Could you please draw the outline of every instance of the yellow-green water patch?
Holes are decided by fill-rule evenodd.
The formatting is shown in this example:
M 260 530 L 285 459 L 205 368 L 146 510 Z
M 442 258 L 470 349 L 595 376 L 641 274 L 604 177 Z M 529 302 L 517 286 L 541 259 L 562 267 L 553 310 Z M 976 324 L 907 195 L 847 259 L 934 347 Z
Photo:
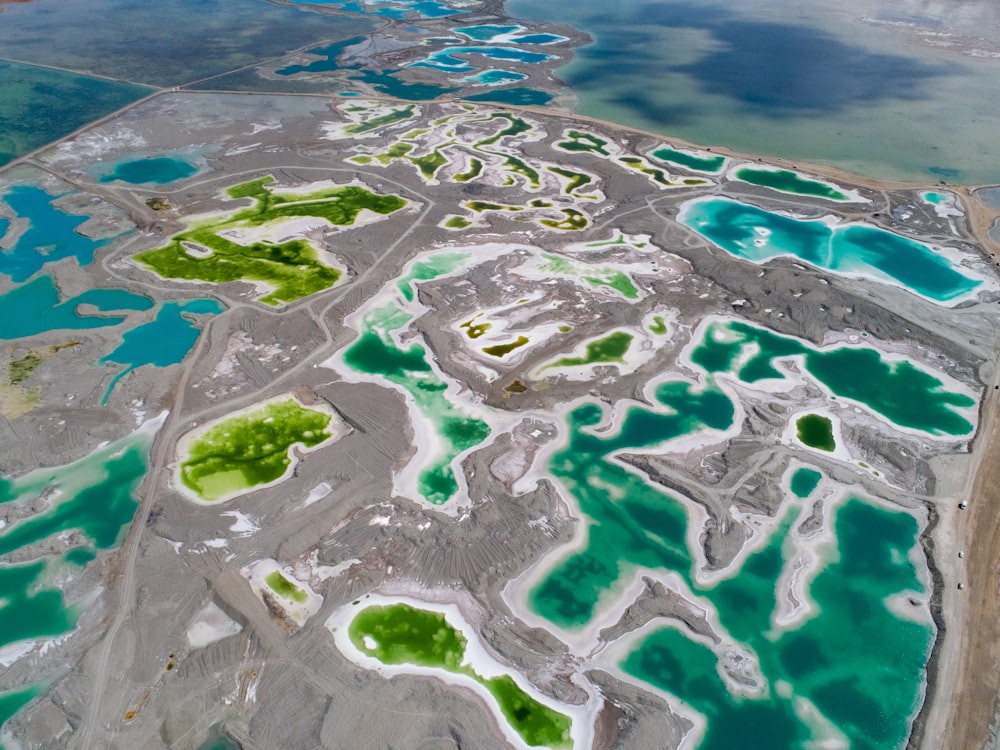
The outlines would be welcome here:
M 334 226 L 351 226 L 362 210 L 388 216 L 404 207 L 408 202 L 396 195 L 379 195 L 357 185 L 331 186 L 303 195 L 285 194 L 271 188 L 273 177 L 266 176 L 227 189 L 228 197 L 235 199 L 250 199 L 255 205 L 196 222 L 189 229 L 174 236 L 168 245 L 136 254 L 135 262 L 165 278 L 204 281 L 214 283 L 237 281 L 259 282 L 271 288 L 259 301 L 269 305 L 278 305 L 294 301 L 331 287 L 341 278 L 342 271 L 325 263 L 311 242 L 304 238 L 275 242 L 265 238 L 256 239 L 254 230 L 312 216 Z M 246 243 L 234 241 L 233 235 L 246 236 Z
M 308 598 L 308 594 L 282 574 L 280 570 L 276 570 L 264 577 L 266 584 L 276 593 L 282 597 L 298 603 L 305 603 Z
M 652 322 L 650 323 L 648 327 L 651 333 L 658 336 L 666 335 L 668 328 L 665 320 L 663 316 L 653 316 Z
M 608 149 L 609 142 L 591 133 L 578 130 L 571 129 L 564 132 L 563 140 L 554 143 L 555 147 L 571 153 L 590 153 L 608 158 L 612 154 Z
M 593 199 L 597 197 L 592 194 L 588 194 L 584 195 L 577 193 L 578 190 L 594 182 L 596 178 L 586 173 L 550 165 L 545 168 L 563 179 L 563 192 L 569 195 L 575 195 L 580 198 Z
M 529 338 L 522 335 L 509 343 L 483 347 L 482 351 L 491 356 L 498 358 L 502 358 L 519 348 L 529 343 Z
M 624 358 L 630 347 L 634 337 L 630 334 L 625 332 L 616 332 L 605 337 L 589 342 L 585 345 L 585 354 L 580 357 L 567 357 L 559 359 L 543 367 L 542 369 L 585 366 L 605 363 L 624 364 Z
M 697 178 L 690 178 L 676 179 L 663 170 L 651 165 L 644 158 L 635 156 L 619 156 L 618 162 L 632 170 L 645 176 L 655 184 L 665 187 L 696 186 L 710 184 L 708 180 Z
M 483 161 L 472 156 L 469 161 L 469 168 L 464 172 L 455 174 L 452 179 L 458 182 L 468 182 L 473 180 L 480 176 L 484 166 Z
M 457 215 L 449 215 L 443 222 L 443 227 L 452 230 L 462 230 L 472 226 L 473 222 L 463 216 Z
M 460 324 L 460 328 L 465 329 L 466 335 L 471 339 L 476 339 L 487 333 L 492 328 L 492 324 L 486 321 L 478 323 L 474 322 L 482 315 L 480 313 L 472 319 Z
M 175 471 L 176 483 L 202 502 L 219 502 L 260 487 L 272 484 L 288 476 L 292 469 L 291 448 L 314 449 L 336 436 L 336 423 L 333 411 L 325 406 L 307 407 L 291 396 L 282 396 L 245 409 L 195 430 L 183 439 L 179 447 L 181 458 Z
M 353 645 L 362 653 L 388 665 L 414 665 L 439 669 L 471 678 L 487 689 L 509 724 L 528 745 L 534 747 L 568 748 L 572 745 L 571 734 L 572 719 L 539 702 L 507 675 L 489 678 L 479 675 L 472 666 L 464 663 L 468 642 L 460 630 L 451 625 L 443 613 L 414 608 L 407 604 L 401 603 L 382 606 L 369 606 L 354 616 L 348 627 L 348 634 Z

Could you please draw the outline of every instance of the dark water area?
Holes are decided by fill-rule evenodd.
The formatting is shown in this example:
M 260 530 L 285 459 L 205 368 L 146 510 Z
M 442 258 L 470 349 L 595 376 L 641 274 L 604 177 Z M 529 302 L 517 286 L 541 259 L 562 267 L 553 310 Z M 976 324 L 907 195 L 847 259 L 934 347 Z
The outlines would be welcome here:
M 92 121 L 105 116 L 153 92 L 150 88 L 42 68 L 0 61 L 0 142 L 0 166 L 68 134 Z M 7 15 L 0 24 L 0 37 L 4 33 Z M 5 54 L 0 44 L 0 55 Z
M 262 0 L 162 0 L 152 3 L 129 0 L 61 0 L 57 3 L 34 3 L 11 7 L 0 22 L 0 57 L 94 73 L 160 87 L 180 85 L 277 56 L 302 47 L 373 30 L 376 24 L 366 18 L 318 13 L 299 7 L 278 5 Z

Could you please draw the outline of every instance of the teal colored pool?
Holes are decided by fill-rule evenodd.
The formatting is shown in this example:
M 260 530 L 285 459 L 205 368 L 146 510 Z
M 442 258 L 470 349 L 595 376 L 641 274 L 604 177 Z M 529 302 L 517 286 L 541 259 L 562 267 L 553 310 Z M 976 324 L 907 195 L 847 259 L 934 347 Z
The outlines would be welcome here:
M 483 42 L 504 42 L 508 43 L 542 45 L 568 41 L 568 37 L 549 33 L 538 33 L 516 34 L 526 29 L 519 25 L 497 25 L 487 24 L 481 25 L 451 28 L 450 31 L 476 41 Z
M 51 488 L 60 491 L 53 504 L 0 530 L 0 555 L 6 555 L 69 531 L 82 533 L 82 545 L 71 548 L 67 557 L 76 551 L 88 552 L 97 549 L 110 549 L 118 545 L 138 506 L 135 491 L 145 475 L 151 434 L 138 432 L 68 465 L 38 470 L 14 479 L 0 477 L 0 503 L 30 503 Z M 79 611 L 65 604 L 62 592 L 48 582 L 48 570 L 62 563 L 61 558 L 44 558 L 27 563 L 0 565 L 0 647 L 28 639 L 59 636 L 73 630 Z
M 290 0 L 294 3 L 329 6 L 341 11 L 371 15 L 397 20 L 409 18 L 440 18 L 467 12 L 466 10 L 453 8 L 444 3 L 437 0 L 362 0 L 358 2 L 351 0 Z
M 181 158 L 165 156 L 160 156 L 120 161 L 112 165 L 103 165 L 107 171 L 98 178 L 100 182 L 107 182 L 120 181 L 132 184 L 150 184 L 163 185 L 192 176 L 198 171 L 198 167 Z
M 78 233 L 79 229 L 90 217 L 66 213 L 52 204 L 56 199 L 69 193 L 53 195 L 34 185 L 17 184 L 0 195 L 0 199 L 9 206 L 15 215 L 28 221 L 28 227 L 13 246 L 0 248 L 0 273 L 7 274 L 16 284 L 25 281 L 39 271 L 45 264 L 68 258 L 75 258 L 81 267 L 91 263 L 97 250 L 107 245 L 110 240 L 93 240 Z M 0 217 L 0 239 L 7 230 L 10 222 Z
M 802 220 L 776 214 L 757 207 L 722 198 L 706 198 L 692 201 L 685 205 L 678 216 L 678 221 L 734 256 L 759 263 L 776 257 L 791 256 L 817 267 L 845 274 L 858 274 L 893 283 L 937 302 L 947 302 L 964 296 L 980 286 L 981 281 L 965 276 L 946 258 L 922 243 L 875 227 L 861 224 L 830 225 L 818 220 Z
M 522 87 L 493 90 L 473 95 L 462 96 L 463 100 L 473 102 L 484 102 L 525 106 L 543 106 L 547 104 L 553 99 L 552 95 L 544 91 Z
M 146 365 L 165 367 L 180 363 L 196 343 L 200 334 L 198 323 L 190 316 L 220 314 L 225 309 L 218 301 L 209 299 L 200 299 L 184 302 L 164 302 L 156 318 L 125 333 L 119 346 L 100 360 L 101 364 L 110 362 L 127 366 L 111 380 L 102 398 L 101 404 L 105 404 L 118 381 L 132 371 Z
M 455 55 L 470 56 L 481 56 L 492 60 L 511 61 L 526 63 L 536 63 L 551 59 L 551 55 L 504 46 L 461 46 L 450 47 L 432 52 L 422 61 L 411 63 L 409 67 L 427 67 L 449 72 L 470 72 L 476 69 L 471 63 Z
M 747 383 L 787 377 L 774 364 L 789 357 L 801 357 L 806 372 L 838 398 L 850 399 L 895 424 L 931 435 L 966 436 L 973 432 L 972 420 L 976 401 L 967 394 L 949 390 L 940 379 L 905 360 L 887 360 L 875 349 L 865 346 L 847 346 L 817 349 L 801 340 L 789 337 L 737 320 L 714 321 L 706 326 L 702 337 L 690 350 L 691 361 L 709 374 L 728 373 Z
M 511 71 L 501 70 L 486 70 L 461 79 L 462 82 L 470 83 L 474 85 L 496 85 L 514 82 L 528 78 L 523 74 Z
M 9 340 L 31 336 L 48 331 L 61 329 L 80 330 L 118 325 L 126 320 L 126 315 L 106 314 L 115 311 L 141 311 L 150 309 L 154 302 L 147 297 L 116 289 L 93 289 L 60 303 L 59 293 L 50 275 L 40 275 L 29 282 L 16 287 L 0 297 L 0 339 Z M 92 305 L 103 314 L 80 313 L 80 305 Z
M 430 503 L 440 505 L 451 499 L 459 489 L 451 464 L 460 453 L 481 443 L 490 435 L 490 428 L 485 422 L 462 412 L 446 395 L 447 386 L 431 367 L 427 351 L 422 346 L 414 345 L 404 348 L 396 343 L 392 334 L 409 323 L 412 316 L 390 304 L 371 311 L 363 318 L 358 339 L 345 350 L 344 363 L 358 372 L 379 376 L 389 383 L 403 389 L 411 396 L 416 407 L 434 426 L 439 447 L 438 453 L 427 462 L 418 479 L 419 492 Z

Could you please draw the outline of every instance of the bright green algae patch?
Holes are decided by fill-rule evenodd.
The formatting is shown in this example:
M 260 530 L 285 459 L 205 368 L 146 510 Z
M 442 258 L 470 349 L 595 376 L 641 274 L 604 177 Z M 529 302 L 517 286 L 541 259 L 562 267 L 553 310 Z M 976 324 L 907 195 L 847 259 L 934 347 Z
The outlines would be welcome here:
M 265 583 L 276 593 L 285 598 L 298 603 L 304 603 L 308 598 L 307 593 L 293 583 L 280 572 L 276 570 L 270 574 L 265 579 Z
M 659 160 L 668 162 L 692 170 L 713 173 L 719 172 L 725 163 L 725 156 L 700 157 L 690 153 L 667 147 L 663 147 L 654 151 L 650 155 Z
M 947 390 L 942 380 L 904 360 L 886 360 L 876 349 L 860 346 L 817 349 L 800 340 L 780 335 L 744 322 L 732 320 L 712 322 L 705 327 L 703 337 L 690 352 L 691 362 L 710 373 L 728 373 L 747 383 L 786 376 L 774 366 L 775 360 L 801 356 L 806 371 L 838 397 L 854 400 L 899 426 L 935 435 L 963 436 L 972 433 L 973 425 L 965 415 L 977 402 L 969 395 Z
M 490 434 L 490 428 L 484 421 L 464 414 L 446 397 L 447 386 L 431 367 L 426 350 L 420 344 L 404 348 L 396 343 L 391 332 L 402 329 L 411 319 L 410 315 L 390 303 L 369 312 L 363 317 L 359 338 L 345 350 L 343 357 L 345 364 L 358 372 L 379 376 L 410 394 L 416 407 L 436 427 L 438 442 L 444 447 L 441 455 L 436 456 L 419 475 L 419 492 L 429 503 L 442 505 L 457 493 L 459 487 L 450 464 L 459 454 L 483 442 Z M 410 289 L 408 284 L 400 289 Z
M 678 221 L 734 256 L 755 262 L 762 262 L 780 256 L 793 256 L 814 266 L 840 273 L 868 275 L 880 280 L 892 282 L 937 302 L 944 302 L 961 297 L 981 285 L 980 281 L 962 275 L 947 258 L 936 253 L 927 245 L 873 226 L 854 224 L 831 226 L 821 220 L 796 219 L 732 200 L 720 198 L 696 199 L 686 204 L 678 216 Z
M 342 271 L 323 262 L 314 246 L 306 239 L 293 239 L 282 242 L 258 240 L 243 245 L 222 235 L 296 218 L 315 217 L 337 226 L 350 226 L 364 209 L 384 216 L 400 209 L 408 202 L 396 195 L 379 195 L 357 185 L 334 186 L 299 195 L 274 191 L 269 187 L 274 181 L 273 177 L 266 176 L 229 188 L 226 192 L 231 199 L 251 199 L 254 205 L 205 220 L 174 236 L 169 245 L 136 254 L 136 262 L 165 278 L 195 280 L 217 283 L 236 281 L 261 282 L 272 289 L 259 300 L 269 306 L 289 303 L 333 286 L 341 277 Z
M 783 192 L 798 195 L 823 198 L 836 201 L 848 201 L 850 197 L 827 183 L 806 178 L 795 172 L 788 170 L 765 169 L 750 167 L 736 169 L 735 176 L 737 180 Z
M 607 287 L 618 292 L 625 298 L 631 300 L 637 299 L 639 295 L 638 290 L 633 282 L 624 272 L 610 267 L 596 268 L 590 265 L 578 264 L 567 258 L 549 254 L 541 254 L 545 262 L 540 264 L 538 268 L 540 272 L 572 278 L 580 278 L 592 287 Z
M 409 664 L 439 668 L 449 672 L 470 677 L 485 687 L 494 698 L 507 721 L 529 746 L 542 746 L 562 748 L 571 746 L 571 719 L 539 702 L 527 693 L 508 675 L 485 679 L 463 662 L 468 641 L 461 632 L 449 624 L 442 613 L 418 609 L 402 603 L 393 605 L 368 607 L 355 616 L 348 628 L 350 639 L 359 651 L 384 663 L 394 665 Z
M 815 490 L 822 478 L 822 473 L 814 469 L 803 467 L 796 470 L 792 476 L 790 482 L 790 489 L 795 496 L 801 499 L 807 498 Z
M 798 440 L 809 447 L 828 452 L 836 451 L 836 442 L 834 437 L 832 421 L 829 417 L 815 414 L 808 414 L 796 419 L 796 435 Z
M 180 483 L 202 501 L 215 502 L 281 480 L 291 468 L 292 460 L 288 453 L 293 446 L 315 448 L 334 437 L 333 415 L 330 411 L 303 406 L 292 396 L 277 399 L 243 410 L 190 434 L 181 447 L 182 459 L 176 472 Z

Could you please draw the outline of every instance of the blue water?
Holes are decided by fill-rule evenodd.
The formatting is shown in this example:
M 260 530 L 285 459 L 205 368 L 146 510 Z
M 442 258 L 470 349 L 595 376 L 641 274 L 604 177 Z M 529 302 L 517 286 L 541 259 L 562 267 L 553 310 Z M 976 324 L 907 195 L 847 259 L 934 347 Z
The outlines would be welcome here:
M 842 273 L 861 273 L 898 284 L 932 300 L 943 302 L 958 298 L 979 286 L 981 282 L 962 275 L 947 258 L 937 254 L 927 245 L 872 226 L 854 224 L 831 227 L 818 220 L 801 220 L 779 215 L 757 207 L 722 198 L 710 198 L 690 202 L 677 219 L 732 255 L 759 263 L 778 256 L 793 256 L 814 266 Z
M 12 248 L 0 251 L 0 272 L 10 276 L 15 283 L 26 281 L 48 263 L 71 257 L 76 259 L 81 267 L 92 263 L 96 251 L 111 240 L 92 240 L 75 231 L 90 217 L 69 214 L 55 207 L 52 202 L 58 198 L 33 185 L 15 185 L 0 197 L 13 211 L 17 216 L 28 220 L 29 226 Z M 0 218 L 0 233 L 6 232 L 9 222 Z
M 460 79 L 464 82 L 472 83 L 474 85 L 495 85 L 507 83 L 525 79 L 527 76 L 523 74 L 511 71 L 501 70 L 486 70 L 479 73 Z
M 85 304 L 93 305 L 103 312 L 127 310 L 132 311 L 149 310 L 153 305 L 153 301 L 147 297 L 116 289 L 93 289 L 60 303 L 58 291 L 51 276 L 42 274 L 30 282 L 14 288 L 0 297 L 0 340 L 10 340 L 35 335 L 48 331 L 63 329 L 80 330 L 118 325 L 127 319 L 125 315 L 81 315 L 78 311 L 79 306 Z
M 197 173 L 198 167 L 183 158 L 164 156 L 122 160 L 110 165 L 97 163 L 94 167 L 101 173 L 99 181 L 103 183 L 117 181 L 133 184 L 148 184 L 165 185 L 175 181 L 189 177 Z
M 546 92 L 534 89 L 519 87 L 489 91 L 473 95 L 463 96 L 462 99 L 473 102 L 485 102 L 526 106 L 543 106 L 547 104 L 553 99 L 552 95 Z
M 390 69 L 379 71 L 364 69 L 358 64 L 340 65 L 337 60 L 344 50 L 366 40 L 361 35 L 329 45 L 308 50 L 309 54 L 322 58 L 303 65 L 295 64 L 276 70 L 277 75 L 291 76 L 301 73 L 318 73 L 338 71 L 354 71 L 347 78 L 372 86 L 376 91 L 398 98 L 415 101 L 431 100 L 445 94 L 457 92 L 458 88 L 444 87 L 433 84 L 409 83 L 399 80 L 394 76 L 400 69 Z M 340 95 L 356 96 L 358 92 L 341 92 Z
M 412 63 L 410 67 L 428 67 L 450 72 L 467 72 L 475 70 L 475 67 L 465 60 L 455 57 L 455 55 L 478 55 L 497 60 L 516 61 L 526 63 L 533 63 L 540 62 L 550 59 L 551 55 L 503 46 L 461 46 L 434 51 L 423 61 Z
M 435 0 L 366 0 L 362 3 L 349 0 L 292 0 L 292 2 L 301 4 L 329 6 L 347 12 L 378 16 L 396 20 L 408 18 L 439 18 L 469 12 L 465 10 L 453 8 L 442 2 Z
M 116 383 L 128 373 L 145 365 L 164 367 L 180 363 L 195 345 L 200 334 L 199 324 L 190 316 L 220 314 L 225 309 L 218 301 L 209 299 L 199 299 L 185 302 L 165 302 L 155 319 L 124 334 L 122 342 L 117 348 L 100 360 L 101 364 L 110 362 L 125 365 L 125 369 L 116 375 L 109 384 L 102 399 L 102 404 L 106 403 Z

